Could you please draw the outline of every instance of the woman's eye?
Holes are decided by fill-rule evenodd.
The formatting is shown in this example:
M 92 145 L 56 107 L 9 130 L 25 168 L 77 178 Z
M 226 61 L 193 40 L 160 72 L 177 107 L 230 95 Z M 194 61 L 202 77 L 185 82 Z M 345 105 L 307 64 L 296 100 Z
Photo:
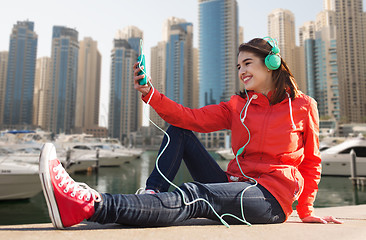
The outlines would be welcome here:
M 251 62 L 247 62 L 247 63 L 244 64 L 247 65 L 251 64 Z

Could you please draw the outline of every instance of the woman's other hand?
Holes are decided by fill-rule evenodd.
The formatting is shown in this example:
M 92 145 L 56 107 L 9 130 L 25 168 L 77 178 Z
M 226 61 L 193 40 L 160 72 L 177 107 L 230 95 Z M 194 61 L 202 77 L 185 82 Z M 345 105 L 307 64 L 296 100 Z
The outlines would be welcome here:
M 335 217 L 331 216 L 320 217 L 316 216 L 308 216 L 300 220 L 305 223 L 320 223 L 324 224 L 331 223 L 342 224 L 343 222 L 336 219 Z

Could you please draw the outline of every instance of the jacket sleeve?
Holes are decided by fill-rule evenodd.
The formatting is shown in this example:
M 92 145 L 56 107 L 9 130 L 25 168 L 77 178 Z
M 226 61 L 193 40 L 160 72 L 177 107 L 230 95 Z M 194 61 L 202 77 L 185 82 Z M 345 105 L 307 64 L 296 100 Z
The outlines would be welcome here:
M 160 117 L 170 124 L 178 127 L 198 132 L 211 132 L 224 129 L 231 129 L 231 113 L 228 102 L 222 102 L 217 105 L 210 105 L 197 109 L 191 109 L 175 102 L 171 100 L 164 95 L 160 93 L 155 89 L 152 97 L 152 90 L 144 97 L 141 98 L 146 104 L 151 96 L 151 101 L 150 99 L 149 105 L 157 112 Z
M 299 170 L 302 175 L 304 179 L 304 188 L 298 200 L 297 210 L 298 214 L 301 219 L 306 217 L 312 215 L 314 210 L 313 205 L 318 189 L 318 183 L 320 182 L 321 174 L 321 160 L 319 148 L 319 121 L 317 105 L 315 100 L 311 98 L 310 107 L 309 105 L 307 121 L 304 127 L 304 159 L 299 166 Z

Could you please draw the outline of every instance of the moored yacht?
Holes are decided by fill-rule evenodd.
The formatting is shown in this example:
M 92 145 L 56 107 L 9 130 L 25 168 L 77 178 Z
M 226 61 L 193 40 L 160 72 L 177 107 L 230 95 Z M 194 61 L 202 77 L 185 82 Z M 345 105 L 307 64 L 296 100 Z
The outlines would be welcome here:
M 321 152 L 322 164 L 322 175 L 347 176 L 351 176 L 351 156 L 350 154 L 351 150 L 354 150 L 356 155 L 356 167 L 358 176 L 366 176 L 366 139 L 362 137 L 357 138 L 353 138 L 345 140 L 344 142 L 329 148 Z
M 124 150 L 125 149 L 118 148 L 108 144 L 98 144 L 93 146 L 98 152 L 99 166 L 120 166 L 124 164 L 129 162 L 134 159 L 138 156 L 134 154 Z
M 89 147 L 83 144 L 77 144 L 72 147 L 68 147 L 67 149 L 59 147 L 56 147 L 58 155 L 58 157 L 60 161 L 68 172 L 70 173 L 77 172 L 83 172 L 87 171 L 92 168 L 95 167 L 97 162 L 96 151 Z
M 216 151 L 217 154 L 221 156 L 221 158 L 225 159 L 226 160 L 231 160 L 235 158 L 235 156 L 233 152 L 232 148 L 223 148 L 225 149 L 220 149 Z
M 0 158 L 0 200 L 26 199 L 34 196 L 41 191 L 41 186 L 38 174 L 38 165 L 21 162 L 16 162 L 9 160 L 5 160 Z

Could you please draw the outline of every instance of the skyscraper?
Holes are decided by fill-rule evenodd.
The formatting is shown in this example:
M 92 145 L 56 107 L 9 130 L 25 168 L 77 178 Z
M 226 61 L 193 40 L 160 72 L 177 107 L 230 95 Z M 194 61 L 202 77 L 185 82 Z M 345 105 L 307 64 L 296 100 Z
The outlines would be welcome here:
M 34 89 L 33 112 L 33 124 L 40 127 L 45 128 L 46 124 L 47 115 L 45 107 L 47 103 L 46 97 L 51 93 L 46 92 L 46 84 L 50 81 L 51 57 L 42 57 L 37 59 L 36 65 L 36 69 Z
M 286 62 L 295 76 L 295 78 L 297 77 L 295 71 L 294 73 L 295 67 L 295 49 L 296 45 L 295 30 L 295 19 L 294 15 L 291 11 L 284 9 L 279 8 L 272 11 L 268 16 L 268 35 L 278 41 L 278 45 L 280 49 L 280 53 L 283 58 Z
M 119 138 L 124 145 L 132 144 L 130 134 L 138 130 L 142 125 L 142 103 L 139 92 L 134 89 L 133 74 L 132 66 L 137 60 L 139 49 L 139 43 L 143 36 L 142 31 L 132 25 L 120 31 L 118 31 L 114 40 L 114 46 L 111 55 L 110 93 L 109 112 L 109 135 L 112 137 Z
M 6 84 L 7 67 L 8 59 L 8 53 L 7 51 L 4 51 L 0 52 L 0 124 L 4 123 L 3 122 L 4 103 L 5 98 Z
M 166 41 L 161 41 L 155 46 L 151 48 L 151 72 L 150 70 L 151 77 L 153 81 L 154 87 L 160 92 L 165 94 L 166 88 L 166 60 L 167 56 L 166 52 L 167 48 Z M 151 108 L 150 109 L 150 119 L 156 124 L 160 127 L 165 127 L 166 124 L 164 120 Z
M 50 115 L 47 118 L 46 129 L 55 133 L 71 133 L 75 125 L 75 114 L 77 82 L 78 60 L 79 45 L 78 38 L 78 32 L 74 29 L 69 28 L 62 26 L 55 26 L 53 27 L 51 55 L 51 76 L 50 80 L 47 84 L 46 88 L 49 94 L 47 94 L 46 113 Z
M 244 43 L 244 28 L 241 26 L 239 26 L 239 31 L 238 36 L 239 42 L 238 43 L 239 45 L 243 43 Z
M 273 38 L 277 39 L 280 50 L 280 54 L 285 61 L 288 65 L 298 84 L 300 90 L 305 91 L 306 86 L 305 73 L 303 67 L 304 61 L 303 63 L 304 50 L 302 46 L 296 46 L 295 29 L 295 16 L 291 11 L 284 9 L 279 8 L 272 11 L 268 16 L 268 35 Z
M 239 29 L 238 22 L 238 8 L 236 0 L 199 0 L 199 72 L 200 106 L 204 106 L 210 104 L 217 104 L 221 101 L 226 101 L 230 99 L 229 97 L 239 90 L 239 83 L 236 66 L 237 64 L 238 38 L 238 33 Z
M 19 21 L 14 26 L 10 38 L 7 73 L 4 112 L 4 116 L 3 121 L 4 125 L 18 127 L 22 127 L 32 124 L 33 98 L 33 91 L 35 74 L 35 70 L 37 50 L 37 43 L 38 37 L 34 30 L 34 23 L 29 21 Z
M 171 17 L 164 22 L 163 27 L 163 40 L 151 49 L 151 76 L 154 82 L 154 85 L 158 90 L 166 95 L 171 99 L 187 107 L 193 108 L 198 106 L 194 102 L 194 98 L 195 90 L 198 90 L 197 82 L 194 77 L 193 70 L 194 70 L 193 55 L 193 25 L 182 19 Z M 150 111 L 151 120 L 159 126 L 163 127 L 167 124 L 156 114 L 154 110 Z
M 199 52 L 198 48 L 194 48 L 193 51 L 193 89 L 193 108 L 198 108 L 199 106 L 199 86 L 198 69 L 198 65 L 199 57 L 198 52 Z
M 315 25 L 314 21 L 308 21 L 310 22 L 305 22 L 299 29 L 299 31 L 300 47 L 303 48 L 304 55 L 303 56 L 304 60 L 304 64 L 300 65 L 304 68 L 305 66 L 305 76 L 306 80 L 302 90 L 303 91 L 307 94 L 313 97 L 315 96 L 315 89 L 314 85 L 315 81 L 314 76 L 314 68 L 313 64 L 314 54 L 314 49 L 315 29 Z
M 305 22 L 299 29 L 299 34 L 300 46 L 303 46 L 306 39 L 314 39 L 315 37 L 315 25 L 314 21 L 307 21 L 309 22 Z
M 82 129 L 89 128 L 94 128 L 98 126 L 99 116 L 100 89 L 101 73 L 101 55 L 97 47 L 97 42 L 89 37 L 85 37 L 79 44 L 78 76 L 77 81 L 76 107 L 75 120 L 75 127 Z
M 320 119 L 329 119 L 340 120 L 339 92 L 338 85 L 338 63 L 336 43 L 337 44 L 336 36 L 335 15 L 335 11 L 324 10 L 318 14 L 315 22 L 308 22 L 300 31 L 302 38 L 302 43 L 305 49 L 305 66 L 307 78 L 307 93 L 317 101 Z
M 172 17 L 166 21 L 167 28 L 166 63 L 166 89 L 165 93 L 170 99 L 187 107 L 193 107 L 193 35 L 193 27 L 192 23 L 187 23 L 184 19 L 180 19 Z
M 351 1 L 347 0 L 333 0 L 327 5 L 335 10 L 336 14 L 337 38 L 337 53 L 340 64 L 338 66 L 338 73 L 340 97 L 341 109 L 341 120 L 344 122 L 366 122 L 366 69 L 365 26 L 364 17 L 365 19 L 365 14 L 363 11 L 363 0 L 355 0 Z
M 313 97 L 315 96 L 315 89 L 314 82 L 315 84 L 314 63 L 314 51 L 315 29 L 315 25 L 314 21 L 310 21 L 305 23 L 304 24 L 304 25 L 300 27 L 299 31 L 300 41 L 300 46 L 304 48 L 305 56 L 304 54 L 305 59 L 305 63 L 306 81 L 306 86 L 305 93 Z

